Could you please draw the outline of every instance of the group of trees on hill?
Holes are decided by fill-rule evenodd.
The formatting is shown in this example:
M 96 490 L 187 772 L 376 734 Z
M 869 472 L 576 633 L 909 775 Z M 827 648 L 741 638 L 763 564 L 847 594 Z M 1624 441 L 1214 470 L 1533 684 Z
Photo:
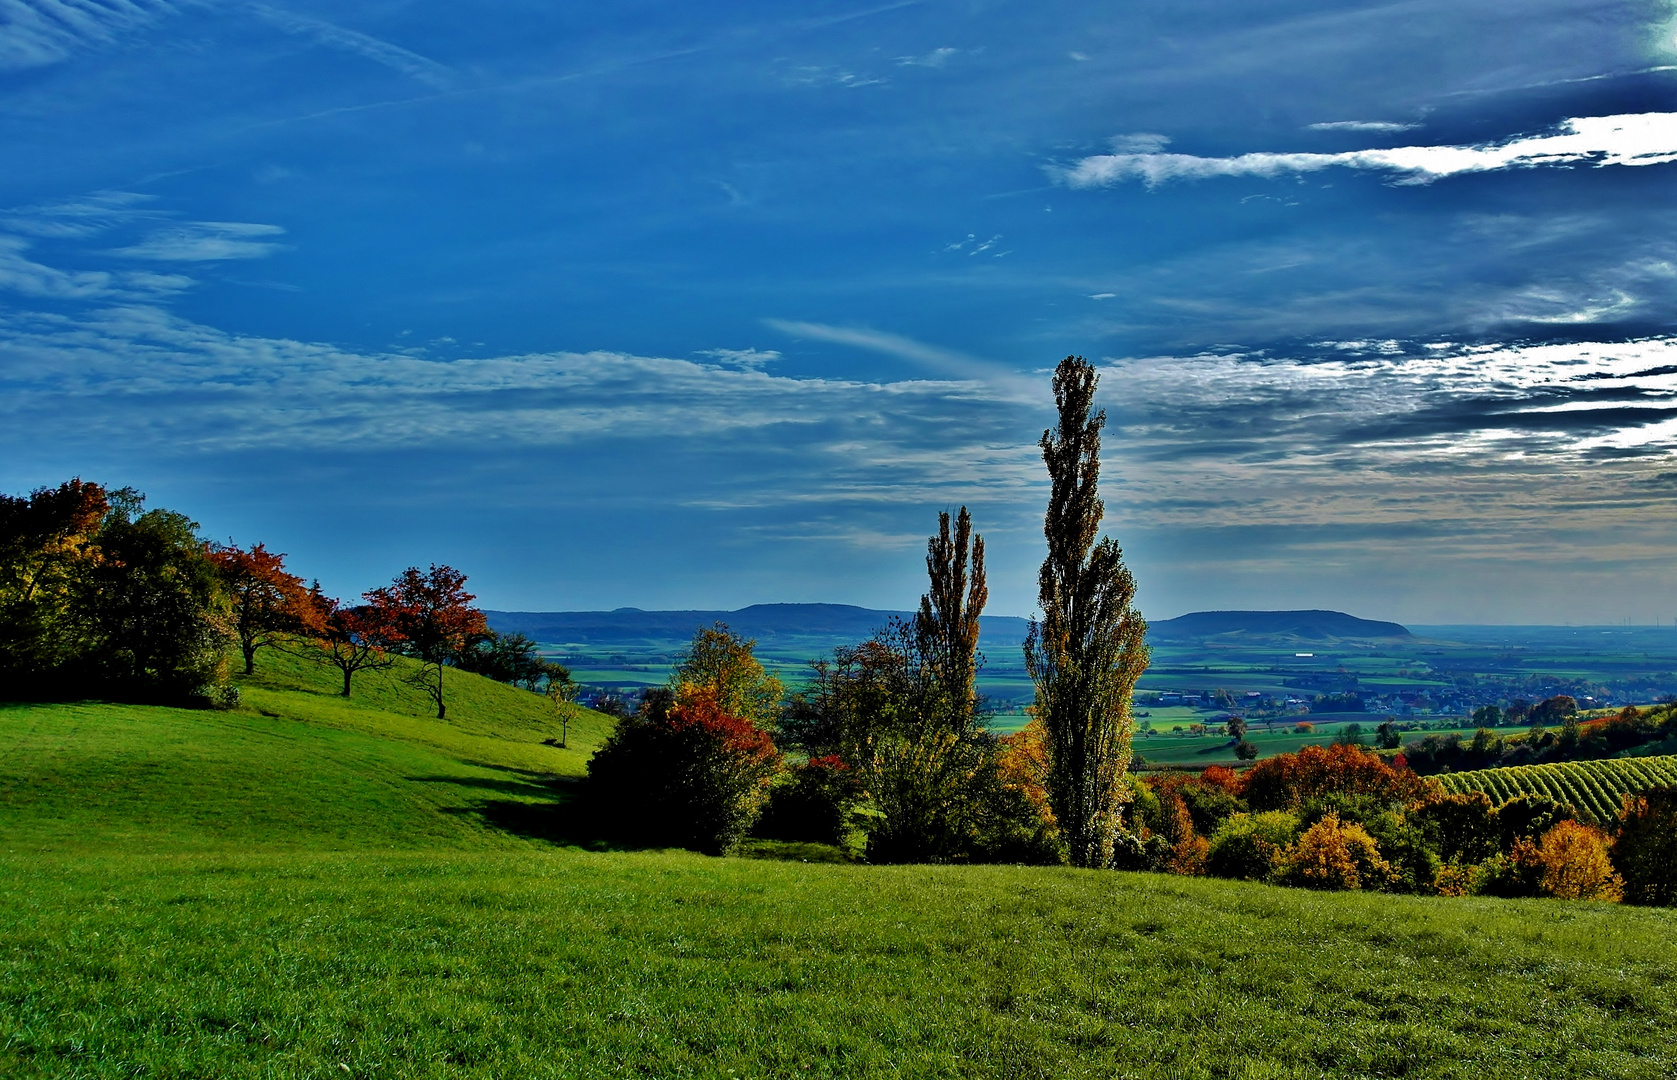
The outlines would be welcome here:
M 140 493 L 75 479 L 22 496 L 0 496 L 0 695 L 15 698 L 90 697 L 224 707 L 237 703 L 237 692 L 229 680 L 229 654 L 237 654 L 245 674 L 254 674 L 262 650 L 293 647 L 340 672 L 346 698 L 357 672 L 390 667 L 396 654 L 420 661 L 409 679 L 446 715 L 445 668 L 458 667 L 568 700 L 575 692 L 566 668 L 540 658 L 534 643 L 518 635 L 507 637 L 492 632 L 465 587 L 466 575 L 445 565 L 409 569 L 349 605 L 307 584 L 261 542 L 248 548 L 205 541 L 187 516 L 165 509 L 146 510 Z
M 144 510 L 143 497 L 131 489 L 109 490 L 77 479 L 21 497 L 0 496 L 0 694 L 22 696 L 101 693 L 144 700 L 173 699 L 212 704 L 222 699 L 226 648 L 236 631 L 227 594 L 193 522 L 173 510 Z

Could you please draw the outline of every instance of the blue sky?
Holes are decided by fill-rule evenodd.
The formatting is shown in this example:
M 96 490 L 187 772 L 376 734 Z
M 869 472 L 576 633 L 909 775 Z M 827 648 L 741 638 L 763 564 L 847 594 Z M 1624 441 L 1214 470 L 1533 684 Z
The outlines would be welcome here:
M 1046 483 L 1034 442 L 1050 419 L 1047 370 L 1071 352 L 1103 367 L 1107 528 L 1124 546 L 1152 618 L 1212 607 L 1327 607 L 1413 622 L 1647 622 L 1677 618 L 1677 7 L 1649 3 L 1335 2 L 666 4 L 2 0 L 0 31 L 0 488 L 17 493 L 79 473 L 192 514 L 212 537 L 264 542 L 348 596 L 433 560 L 463 568 L 488 607 L 733 607 L 777 600 L 911 607 L 923 589 L 922 547 L 939 509 L 967 504 L 989 542 L 993 614 L 1031 613 Z

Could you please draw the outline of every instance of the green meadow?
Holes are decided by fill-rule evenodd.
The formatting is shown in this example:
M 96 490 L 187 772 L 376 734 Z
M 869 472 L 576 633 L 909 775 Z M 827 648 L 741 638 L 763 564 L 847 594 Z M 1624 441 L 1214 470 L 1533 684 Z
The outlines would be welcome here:
M 538 696 L 450 671 L 449 721 L 438 723 L 396 673 L 358 675 L 354 699 L 335 697 L 330 675 L 296 658 L 266 654 L 230 714 L 96 703 L 0 706 L 0 1076 L 43 1077 L 1133 1076 L 1138 1077 L 1668 1077 L 1677 1071 L 1677 912 L 1581 903 L 1331 894 L 1183 877 L 1016 867 L 876 867 L 827 861 L 830 851 L 759 845 L 754 859 L 609 849 L 568 815 L 576 780 L 610 721 L 577 709 L 563 750 L 552 706 Z

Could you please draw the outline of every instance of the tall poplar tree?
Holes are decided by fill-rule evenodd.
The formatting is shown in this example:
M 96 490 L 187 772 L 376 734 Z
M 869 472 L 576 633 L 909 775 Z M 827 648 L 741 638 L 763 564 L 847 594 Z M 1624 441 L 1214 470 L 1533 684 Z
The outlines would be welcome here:
M 957 516 L 953 536 L 948 512 L 939 513 L 939 533 L 928 540 L 927 568 L 931 591 L 923 595 L 914 625 L 920 655 L 948 714 L 947 721 L 960 732 L 967 732 L 977 720 L 976 672 L 981 662 L 977 649 L 980 630 L 979 618 L 988 597 L 984 561 L 984 538 L 973 535 L 969 511 L 962 505 Z
M 1148 663 L 1144 621 L 1133 605 L 1136 586 L 1118 545 L 1109 537 L 1096 538 L 1105 507 L 1098 493 L 1100 438 L 1105 412 L 1090 413 L 1099 375 L 1084 358 L 1069 356 L 1058 365 L 1052 381 L 1058 413 L 1058 427 L 1043 434 L 1040 444 L 1052 485 L 1044 526 L 1048 552 L 1039 574 L 1041 621 L 1033 620 L 1025 646 L 1026 667 L 1036 687 L 1035 711 L 1047 734 L 1048 796 L 1072 865 L 1097 868 L 1109 864 L 1124 799 L 1134 725 L 1131 709 L 1133 688 Z

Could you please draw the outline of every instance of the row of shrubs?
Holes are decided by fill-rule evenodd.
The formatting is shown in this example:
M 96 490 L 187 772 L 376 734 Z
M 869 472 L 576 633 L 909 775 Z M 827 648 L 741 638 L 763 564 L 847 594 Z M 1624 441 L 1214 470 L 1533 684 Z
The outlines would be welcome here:
M 1120 849 L 1119 867 L 1262 881 L 1324 889 L 1359 889 L 1435 895 L 1537 896 L 1671 905 L 1677 896 L 1677 789 L 1661 789 L 1628 797 L 1610 832 L 1578 820 L 1572 808 L 1547 797 L 1525 794 L 1496 805 L 1481 791 L 1451 795 L 1432 781 L 1356 746 L 1310 747 L 1266 760 L 1244 773 L 1214 767 L 1202 773 L 1136 780 L 1132 827 Z

